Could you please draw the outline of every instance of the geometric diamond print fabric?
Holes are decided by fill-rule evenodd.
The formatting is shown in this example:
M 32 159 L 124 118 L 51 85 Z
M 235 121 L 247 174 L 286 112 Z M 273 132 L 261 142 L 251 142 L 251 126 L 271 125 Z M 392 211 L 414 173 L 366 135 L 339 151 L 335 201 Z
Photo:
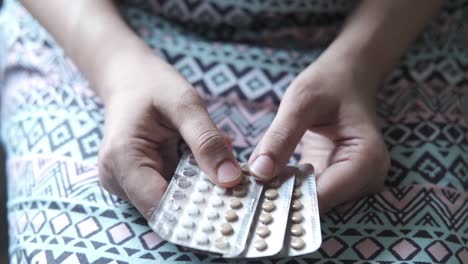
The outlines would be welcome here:
M 238 262 L 212 258 L 163 241 L 149 229 L 143 217 L 129 204 L 108 193 L 100 186 L 97 173 L 97 154 L 103 134 L 103 105 L 74 66 L 40 25 L 15 1 L 7 1 L 0 16 L 0 25 L 7 48 L 1 98 L 1 140 L 7 151 L 8 191 L 8 213 L 11 263 L 213 263 Z M 321 248 L 313 254 L 293 259 L 264 259 L 264 263 L 348 263 L 361 262 L 384 263 L 468 263 L 468 119 L 468 42 L 460 32 L 467 32 L 462 18 L 468 15 L 468 5 L 463 1 L 452 0 L 410 49 L 397 68 L 390 74 L 378 95 L 378 111 L 385 140 L 391 156 L 391 166 L 384 191 L 341 206 L 321 217 L 323 240 Z M 211 116 L 222 132 L 230 135 L 239 160 L 245 161 L 261 136 L 273 119 L 282 96 L 288 85 L 303 68 L 314 60 L 332 39 L 351 6 L 348 1 L 287 1 L 281 0 L 259 1 L 185 1 L 185 0 L 118 1 L 123 16 L 134 30 L 163 58 L 173 65 L 190 81 L 205 101 Z M 275 19 L 265 14 L 264 10 L 270 10 Z

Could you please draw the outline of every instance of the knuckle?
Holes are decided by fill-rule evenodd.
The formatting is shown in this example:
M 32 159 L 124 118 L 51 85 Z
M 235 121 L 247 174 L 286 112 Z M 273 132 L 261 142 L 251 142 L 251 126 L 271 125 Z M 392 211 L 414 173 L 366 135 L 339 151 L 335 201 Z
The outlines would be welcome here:
M 203 109 L 203 102 L 202 100 L 195 90 L 187 90 L 179 97 L 174 105 L 174 109 L 177 114 L 185 116 L 192 116 L 193 112 L 198 112 Z
M 198 135 L 196 139 L 196 144 L 198 148 L 198 152 L 201 154 L 209 154 L 218 152 L 222 151 L 226 149 L 224 137 L 215 130 L 208 129 L 210 130 L 205 130 Z

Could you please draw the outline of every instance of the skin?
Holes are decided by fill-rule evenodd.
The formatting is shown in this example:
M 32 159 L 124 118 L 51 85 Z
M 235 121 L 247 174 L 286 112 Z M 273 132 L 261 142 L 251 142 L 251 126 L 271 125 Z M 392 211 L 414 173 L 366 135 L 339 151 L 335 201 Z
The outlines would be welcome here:
M 99 177 L 104 188 L 135 205 L 148 220 L 164 192 L 169 178 L 178 161 L 176 145 L 181 138 L 186 141 L 198 162 L 214 183 L 226 187 L 235 186 L 240 180 L 241 170 L 224 138 L 217 129 L 196 91 L 173 67 L 154 55 L 153 51 L 129 29 L 110 0 L 78 0 L 72 1 L 50 0 L 22 0 L 23 4 L 54 37 L 88 80 L 105 104 L 105 134 L 100 148 L 99 161 Z M 249 161 L 250 168 L 258 179 L 267 181 L 285 166 L 297 144 L 303 139 L 302 162 L 314 164 L 318 177 L 317 181 L 320 211 L 324 212 L 343 202 L 381 190 L 389 165 L 389 157 L 376 121 L 375 95 L 379 84 L 396 63 L 406 48 L 441 6 L 442 0 L 365 0 L 360 3 L 347 20 L 341 32 L 325 52 L 291 83 L 281 103 L 277 116 L 257 146 Z

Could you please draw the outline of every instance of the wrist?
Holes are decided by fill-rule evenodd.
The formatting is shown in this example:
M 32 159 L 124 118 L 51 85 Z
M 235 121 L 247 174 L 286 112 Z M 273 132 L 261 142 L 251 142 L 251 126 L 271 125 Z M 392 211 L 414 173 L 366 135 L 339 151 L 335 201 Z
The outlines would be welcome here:
M 150 72 L 154 73 L 159 72 L 158 67 L 162 67 L 164 62 L 153 54 L 151 50 L 133 48 L 131 49 L 122 49 L 118 52 L 102 60 L 98 69 L 95 73 L 94 83 L 97 92 L 105 104 L 116 94 L 129 93 L 137 94 L 139 89 L 141 89 L 154 84 L 152 83 L 144 83 L 149 77 L 144 75 Z

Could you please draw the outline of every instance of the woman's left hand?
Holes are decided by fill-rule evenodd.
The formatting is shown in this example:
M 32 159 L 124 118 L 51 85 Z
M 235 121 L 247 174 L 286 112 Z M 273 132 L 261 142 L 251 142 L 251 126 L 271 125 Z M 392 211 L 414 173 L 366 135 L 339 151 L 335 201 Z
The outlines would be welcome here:
M 251 171 L 261 180 L 269 180 L 287 163 L 299 142 L 303 140 L 302 163 L 310 163 L 314 166 L 317 177 L 317 186 L 319 206 L 322 213 L 344 202 L 381 190 L 389 167 L 389 156 L 376 120 L 375 92 L 379 82 L 365 76 L 372 76 L 360 74 L 361 70 L 354 65 L 348 65 L 339 60 L 332 62 L 319 59 L 302 72 L 291 84 L 284 96 L 275 119 L 250 157 L 249 163 Z

